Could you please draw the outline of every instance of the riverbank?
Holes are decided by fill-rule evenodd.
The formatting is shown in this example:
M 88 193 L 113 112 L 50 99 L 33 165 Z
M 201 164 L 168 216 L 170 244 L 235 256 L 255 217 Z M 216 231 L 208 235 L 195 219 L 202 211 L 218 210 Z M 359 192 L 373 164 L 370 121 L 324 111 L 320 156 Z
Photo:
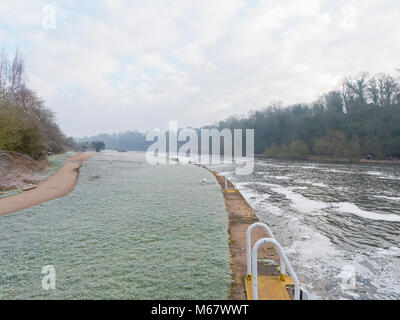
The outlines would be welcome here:
M 233 279 L 231 286 L 229 299 L 234 300 L 247 300 L 244 281 L 246 274 L 246 232 L 248 227 L 255 222 L 260 222 L 253 210 L 239 191 L 233 192 L 225 192 L 225 178 L 214 171 L 202 166 L 214 175 L 222 190 L 225 204 L 229 219 L 229 225 L 228 229 L 229 237 L 229 245 L 231 257 L 231 268 Z M 278 275 L 279 273 L 274 265 L 279 264 L 279 257 L 275 250 L 272 246 L 265 245 L 259 248 L 259 257 L 263 257 L 258 262 L 258 271 L 259 275 Z M 252 247 L 257 240 L 266 236 L 263 230 L 257 228 L 253 231 L 252 240 Z M 228 189 L 233 190 L 234 186 L 228 179 L 227 183 Z M 267 263 L 272 260 L 274 263 Z
M 47 201 L 61 197 L 69 193 L 75 185 L 79 173 L 79 169 L 84 161 L 92 155 L 87 153 L 80 153 L 74 157 L 70 158 L 57 172 L 42 182 L 36 187 L 34 189 L 28 190 L 16 195 L 0 199 L 0 215 L 10 213 L 31 207 Z
M 323 156 L 310 156 L 303 159 L 276 158 L 272 158 L 267 156 L 263 154 L 257 154 L 256 153 L 255 158 L 265 159 L 278 160 L 282 160 L 305 161 L 309 161 L 325 163 L 355 163 L 378 164 L 386 164 L 399 165 L 400 163 L 400 159 L 387 160 L 371 159 L 373 160 L 361 159 L 352 159 L 335 157 Z
M 48 168 L 48 164 L 47 160 L 36 160 L 26 155 L 14 152 L 0 151 L 0 196 L 11 190 L 20 191 L 30 186 L 38 184 L 40 181 L 40 175 Z

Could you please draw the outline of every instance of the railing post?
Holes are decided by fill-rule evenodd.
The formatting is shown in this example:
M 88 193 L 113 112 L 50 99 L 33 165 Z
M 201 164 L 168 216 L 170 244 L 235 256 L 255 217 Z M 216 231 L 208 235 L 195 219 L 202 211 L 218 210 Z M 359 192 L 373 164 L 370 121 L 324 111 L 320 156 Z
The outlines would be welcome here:
M 289 273 L 293 280 L 295 287 L 294 300 L 300 300 L 300 291 L 298 279 L 288 259 L 281 246 L 275 239 L 269 238 L 264 238 L 257 241 L 253 247 L 251 261 L 252 259 L 252 300 L 258 300 L 258 288 L 257 284 L 258 280 L 258 270 L 257 261 L 258 251 L 259 247 L 263 244 L 272 244 L 277 251 L 280 257 L 281 261 L 283 260 L 288 269 Z
M 275 239 L 275 238 L 271 230 L 267 225 L 263 223 L 258 222 L 249 226 L 246 233 L 246 245 L 247 265 L 247 277 L 250 278 L 251 276 L 252 265 L 251 256 L 251 236 L 252 232 L 255 227 L 260 227 L 264 229 L 269 237 L 273 239 Z M 284 262 L 283 264 L 281 259 L 281 273 L 285 275 L 285 267 Z

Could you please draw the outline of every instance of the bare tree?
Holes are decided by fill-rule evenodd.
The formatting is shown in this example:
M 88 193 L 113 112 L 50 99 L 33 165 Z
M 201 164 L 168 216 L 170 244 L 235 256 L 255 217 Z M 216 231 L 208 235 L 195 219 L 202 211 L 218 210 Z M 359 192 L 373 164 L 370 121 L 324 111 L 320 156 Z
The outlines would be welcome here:
M 3 49 L 0 56 L 0 96 L 2 99 L 6 99 L 11 102 L 16 103 L 17 97 L 21 88 L 25 86 L 25 71 L 24 60 L 17 51 L 11 63 L 6 54 L 4 49 Z
M 0 112 L 6 115 L 11 115 L 23 126 L 27 126 L 24 124 L 30 124 L 38 130 L 40 136 L 44 138 L 42 145 L 43 149 L 48 148 L 52 149 L 56 152 L 62 150 L 64 144 L 65 138 L 56 123 L 55 114 L 45 106 L 45 102 L 31 89 L 27 85 L 27 80 L 25 70 L 24 60 L 17 50 L 11 62 L 3 49 L 0 55 Z M 30 150 L 29 146 L 26 150 Z M 38 154 L 35 150 L 36 156 Z
M 391 75 L 383 74 L 381 78 L 379 79 L 381 94 L 380 92 L 381 98 L 381 105 L 384 106 L 390 106 L 394 104 L 397 96 L 399 92 L 399 86 L 395 79 Z
M 367 82 L 367 81 L 369 74 L 366 72 L 362 72 L 357 76 L 353 78 L 347 78 L 345 82 L 345 87 L 346 85 L 348 90 L 347 92 L 348 96 L 349 94 L 352 99 L 350 99 L 363 104 L 366 102 Z

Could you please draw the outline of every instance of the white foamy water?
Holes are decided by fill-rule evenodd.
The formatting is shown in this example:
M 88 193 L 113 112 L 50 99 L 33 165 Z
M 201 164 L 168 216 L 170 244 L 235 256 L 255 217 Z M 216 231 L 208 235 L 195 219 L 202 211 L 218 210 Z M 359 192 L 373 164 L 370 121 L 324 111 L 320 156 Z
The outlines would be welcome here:
M 295 209 L 302 213 L 319 215 L 324 213 L 323 209 L 325 209 L 330 206 L 323 202 L 310 199 L 298 193 L 293 190 L 300 189 L 300 187 L 296 188 L 275 187 L 270 189 L 273 191 L 284 195 L 287 199 L 291 200 L 291 206 Z
M 299 179 L 294 181 L 296 182 L 296 183 L 309 185 L 312 186 L 322 188 L 326 188 L 330 186 L 326 185 L 328 184 L 315 182 L 308 180 L 303 180 Z
M 252 207 L 260 220 L 270 226 L 278 240 L 284 247 L 293 266 L 304 287 L 312 299 L 400 299 L 400 208 L 399 204 L 400 198 L 400 167 L 365 164 L 325 164 L 290 161 L 278 161 L 264 159 L 255 161 L 255 174 L 246 176 L 226 175 L 235 184 Z M 355 288 L 350 288 L 343 285 L 343 275 L 347 275 L 346 270 L 355 270 Z M 234 171 L 224 166 L 223 171 Z M 219 172 L 219 166 L 213 167 Z
M 379 220 L 387 221 L 400 222 L 400 215 L 394 214 L 381 214 L 369 211 L 366 211 L 361 209 L 356 205 L 352 203 L 346 202 L 342 202 L 334 205 L 333 207 L 337 210 L 343 213 L 347 213 L 356 215 L 366 219 Z
M 394 175 L 388 174 L 382 173 L 384 172 L 376 171 L 367 171 L 366 174 L 378 177 L 381 179 L 398 180 L 400 179 L 400 177 Z
M 377 198 L 388 199 L 386 200 L 400 201 L 400 197 L 396 197 L 380 196 L 374 196 Z
M 282 180 L 289 180 L 289 177 L 287 176 L 274 176 L 275 179 Z

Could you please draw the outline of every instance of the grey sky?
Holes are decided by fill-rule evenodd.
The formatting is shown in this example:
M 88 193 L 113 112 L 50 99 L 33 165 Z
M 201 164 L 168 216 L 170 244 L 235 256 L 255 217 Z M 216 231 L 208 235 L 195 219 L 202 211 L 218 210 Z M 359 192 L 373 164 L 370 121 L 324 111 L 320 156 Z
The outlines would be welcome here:
M 361 71 L 380 72 L 391 72 L 400 65 L 400 4 L 398 0 L 289 0 L 272 1 L 215 0 L 133 1 L 111 0 L 98 1 L 78 0 L 51 1 L 31 0 L 0 1 L 0 46 L 5 47 L 10 55 L 17 46 L 26 60 L 31 86 L 46 100 L 49 107 L 56 111 L 61 128 L 68 135 L 79 136 L 136 129 L 143 130 L 152 127 L 166 128 L 169 120 L 178 120 L 179 126 L 199 126 L 212 123 L 233 114 L 245 114 L 249 111 L 263 107 L 273 100 L 281 100 L 286 104 L 312 101 L 322 93 L 336 86 L 344 75 L 354 75 Z M 47 4 L 56 8 L 56 29 L 43 29 L 42 24 L 44 14 L 42 10 Z

